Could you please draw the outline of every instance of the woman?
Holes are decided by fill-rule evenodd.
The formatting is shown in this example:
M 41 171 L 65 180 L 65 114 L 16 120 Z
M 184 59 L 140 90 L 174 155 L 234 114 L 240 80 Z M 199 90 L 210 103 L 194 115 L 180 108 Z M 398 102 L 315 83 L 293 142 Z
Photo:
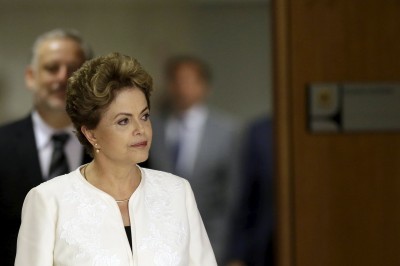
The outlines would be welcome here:
M 32 189 L 26 197 L 22 212 L 22 223 L 19 231 L 15 266 L 76 265 L 119 265 L 123 266 L 132 265 L 199 265 L 203 266 L 216 265 L 215 258 L 189 183 L 184 179 L 165 172 L 139 167 L 139 163 L 147 160 L 152 137 L 151 123 L 149 118 L 150 104 L 149 100 L 152 89 L 152 79 L 135 59 L 116 53 L 112 53 L 86 62 L 68 81 L 66 109 L 75 127 L 77 137 L 93 158 L 91 162 L 80 167 L 68 174 L 56 177 Z

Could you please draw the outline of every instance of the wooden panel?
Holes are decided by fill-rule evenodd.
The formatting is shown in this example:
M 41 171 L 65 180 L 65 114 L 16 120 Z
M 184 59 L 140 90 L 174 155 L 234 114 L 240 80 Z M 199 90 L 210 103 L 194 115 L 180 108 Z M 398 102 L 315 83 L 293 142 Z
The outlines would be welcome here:
M 291 158 L 290 151 L 291 147 L 290 143 L 291 127 L 290 119 L 291 113 L 289 82 L 290 71 L 288 62 L 289 58 L 289 46 L 288 12 L 286 0 L 281 1 L 272 1 L 273 33 L 273 54 L 274 58 L 273 67 L 274 88 L 278 88 L 274 91 L 273 96 L 275 111 L 274 109 L 275 129 L 275 149 L 276 173 L 276 207 L 277 205 L 276 233 L 276 264 L 282 266 L 288 266 L 293 265 L 294 261 L 293 220 L 293 210 L 292 201 L 293 197 L 291 173 Z
M 275 20 L 276 36 L 283 40 L 287 47 L 277 47 L 276 70 L 286 70 L 283 74 L 275 74 L 276 98 L 286 94 L 286 98 L 276 101 L 277 137 L 283 129 L 284 135 L 279 138 L 278 149 L 283 147 L 286 156 L 278 155 L 278 177 L 283 186 L 278 189 L 290 194 L 281 193 L 278 201 L 288 203 L 278 207 L 287 215 L 278 217 L 292 219 L 284 224 L 285 230 L 280 229 L 281 241 L 278 250 L 287 250 L 290 260 L 280 258 L 280 265 L 313 266 L 364 265 L 400 265 L 400 254 L 397 250 L 400 244 L 400 133 L 312 134 L 306 130 L 306 86 L 311 82 L 359 82 L 400 81 L 400 2 L 392 0 L 318 0 L 277 0 L 275 6 L 279 12 L 287 12 L 287 16 L 280 16 L 281 21 Z M 279 28 L 286 24 L 285 33 Z M 293 206 L 287 202 L 293 200 Z M 288 237 L 289 230 L 293 237 Z

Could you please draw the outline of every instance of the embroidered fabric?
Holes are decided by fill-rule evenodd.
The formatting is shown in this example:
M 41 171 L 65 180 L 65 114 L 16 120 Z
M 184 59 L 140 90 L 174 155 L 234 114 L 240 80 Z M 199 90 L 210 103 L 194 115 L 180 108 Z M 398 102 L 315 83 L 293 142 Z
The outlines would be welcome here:
M 182 249 L 187 241 L 187 229 L 183 222 L 179 220 L 174 207 L 173 196 L 180 193 L 184 193 L 184 183 L 178 179 L 167 179 L 168 185 L 166 185 L 165 175 L 161 175 L 157 172 L 152 173 L 151 178 L 143 179 L 145 183 L 144 196 L 145 209 L 150 221 L 146 227 L 144 236 L 137 240 L 138 254 L 143 253 L 153 254 L 153 263 L 157 266 L 173 266 L 182 265 Z M 83 184 L 78 181 L 74 181 L 73 189 L 65 192 L 63 198 L 63 204 L 69 205 L 76 213 L 63 223 L 60 238 L 64 240 L 71 246 L 77 249 L 75 257 L 75 261 L 92 258 L 92 266 L 122 266 L 120 258 L 109 250 L 102 248 L 100 242 L 99 233 L 103 230 L 105 220 L 110 218 L 106 216 L 113 212 L 113 207 L 100 199 L 87 192 Z M 131 230 L 135 230 L 134 226 Z
M 121 265 L 119 259 L 115 254 L 111 254 L 110 251 L 100 247 L 99 234 L 101 225 L 102 225 L 106 214 L 105 210 L 107 206 L 97 199 L 91 198 L 83 191 L 83 187 L 81 183 L 75 181 L 74 189 L 65 193 L 63 199 L 64 203 L 73 205 L 77 214 L 65 222 L 63 224 L 60 238 L 65 240 L 69 245 L 77 247 L 77 253 L 74 258 L 77 260 L 87 257 L 93 257 L 92 265 L 101 266 L 117 266 Z
M 149 189 L 146 189 L 145 202 L 146 208 L 149 212 L 150 218 L 149 231 L 149 235 L 140 240 L 139 241 L 138 246 L 140 251 L 148 250 L 154 253 L 154 265 L 161 266 L 173 266 L 180 265 L 182 259 L 178 252 L 179 248 L 183 245 L 187 237 L 186 229 L 184 225 L 176 219 L 174 208 L 172 208 L 172 196 L 180 190 L 184 190 L 183 183 L 179 180 L 170 181 L 174 184 L 168 184 L 171 186 L 165 186 L 165 182 L 163 177 L 155 172 L 151 179 L 147 179 L 146 185 Z M 157 224 L 163 224 L 162 230 Z

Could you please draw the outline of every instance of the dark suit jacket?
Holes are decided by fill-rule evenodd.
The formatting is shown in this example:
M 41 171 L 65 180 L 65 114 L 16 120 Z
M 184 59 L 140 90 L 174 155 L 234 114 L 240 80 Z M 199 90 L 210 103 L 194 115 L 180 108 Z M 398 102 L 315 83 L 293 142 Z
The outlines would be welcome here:
M 193 172 L 182 177 L 188 179 L 194 192 L 197 204 L 214 251 L 219 263 L 224 257 L 226 252 L 227 230 L 229 222 L 228 215 L 240 175 L 238 167 L 238 145 L 239 125 L 235 119 L 216 110 L 210 110 L 204 126 L 203 132 L 194 166 Z M 149 158 L 149 166 L 154 169 L 161 170 L 174 173 L 172 165 L 172 160 L 171 153 L 165 140 L 165 130 L 167 114 L 156 116 L 152 116 L 153 134 L 153 140 Z
M 243 142 L 242 165 L 242 175 L 241 192 L 238 196 L 238 204 L 235 214 L 232 219 L 233 223 L 231 231 L 231 242 L 230 258 L 244 260 L 249 266 L 269 266 L 274 265 L 274 200 L 273 159 L 273 129 L 271 121 L 266 117 L 255 120 L 249 126 Z
M 32 119 L 30 115 L 23 119 L 4 125 L 0 127 L 0 160 L 1 164 L 0 169 L 0 218 L 5 226 L 3 232 L 0 238 L 2 248 L 0 248 L 0 265 L 5 266 L 14 265 L 15 254 L 16 250 L 16 242 L 21 219 L 21 211 L 24 199 L 29 190 L 43 182 L 40 166 L 38 154 L 36 147 Z M 90 156 L 85 153 L 83 163 L 91 162 Z

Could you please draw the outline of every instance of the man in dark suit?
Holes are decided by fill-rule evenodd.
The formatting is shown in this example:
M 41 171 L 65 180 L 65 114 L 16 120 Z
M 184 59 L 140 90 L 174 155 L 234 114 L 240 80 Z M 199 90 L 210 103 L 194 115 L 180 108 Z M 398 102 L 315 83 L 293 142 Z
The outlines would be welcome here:
M 16 249 L 16 243 L 21 217 L 21 211 L 24 199 L 28 191 L 33 187 L 53 177 L 51 173 L 50 165 L 54 144 L 51 136 L 56 133 L 66 133 L 66 142 L 63 147 L 66 171 L 73 170 L 83 163 L 89 162 L 91 158 L 86 154 L 74 134 L 71 122 L 65 110 L 65 97 L 67 80 L 72 73 L 82 65 L 84 61 L 91 58 L 92 53 L 88 45 L 84 42 L 79 33 L 73 30 L 55 29 L 39 36 L 33 44 L 31 61 L 25 72 L 25 80 L 27 87 L 33 94 L 33 108 L 29 115 L 17 121 L 11 122 L 0 127 L 0 215 L 4 229 L 1 237 L 0 266 L 14 265 Z
M 235 189 L 239 178 L 238 163 L 238 144 L 239 124 L 233 117 L 208 105 L 207 98 L 211 88 L 211 74 L 207 64 L 202 60 L 193 56 L 183 55 L 171 57 L 167 62 L 165 67 L 166 77 L 167 107 L 158 115 L 152 115 L 153 139 L 149 157 L 149 166 L 155 169 L 171 172 L 189 180 L 195 195 L 197 204 L 219 265 L 223 260 L 227 243 L 228 214 L 235 195 Z
M 273 170 L 273 128 L 271 120 L 266 116 L 257 119 L 250 123 L 244 136 L 242 158 L 242 180 L 235 213 L 232 219 L 232 226 L 230 232 L 230 258 L 228 266 L 274 266 L 274 197 L 275 193 L 274 189 Z

